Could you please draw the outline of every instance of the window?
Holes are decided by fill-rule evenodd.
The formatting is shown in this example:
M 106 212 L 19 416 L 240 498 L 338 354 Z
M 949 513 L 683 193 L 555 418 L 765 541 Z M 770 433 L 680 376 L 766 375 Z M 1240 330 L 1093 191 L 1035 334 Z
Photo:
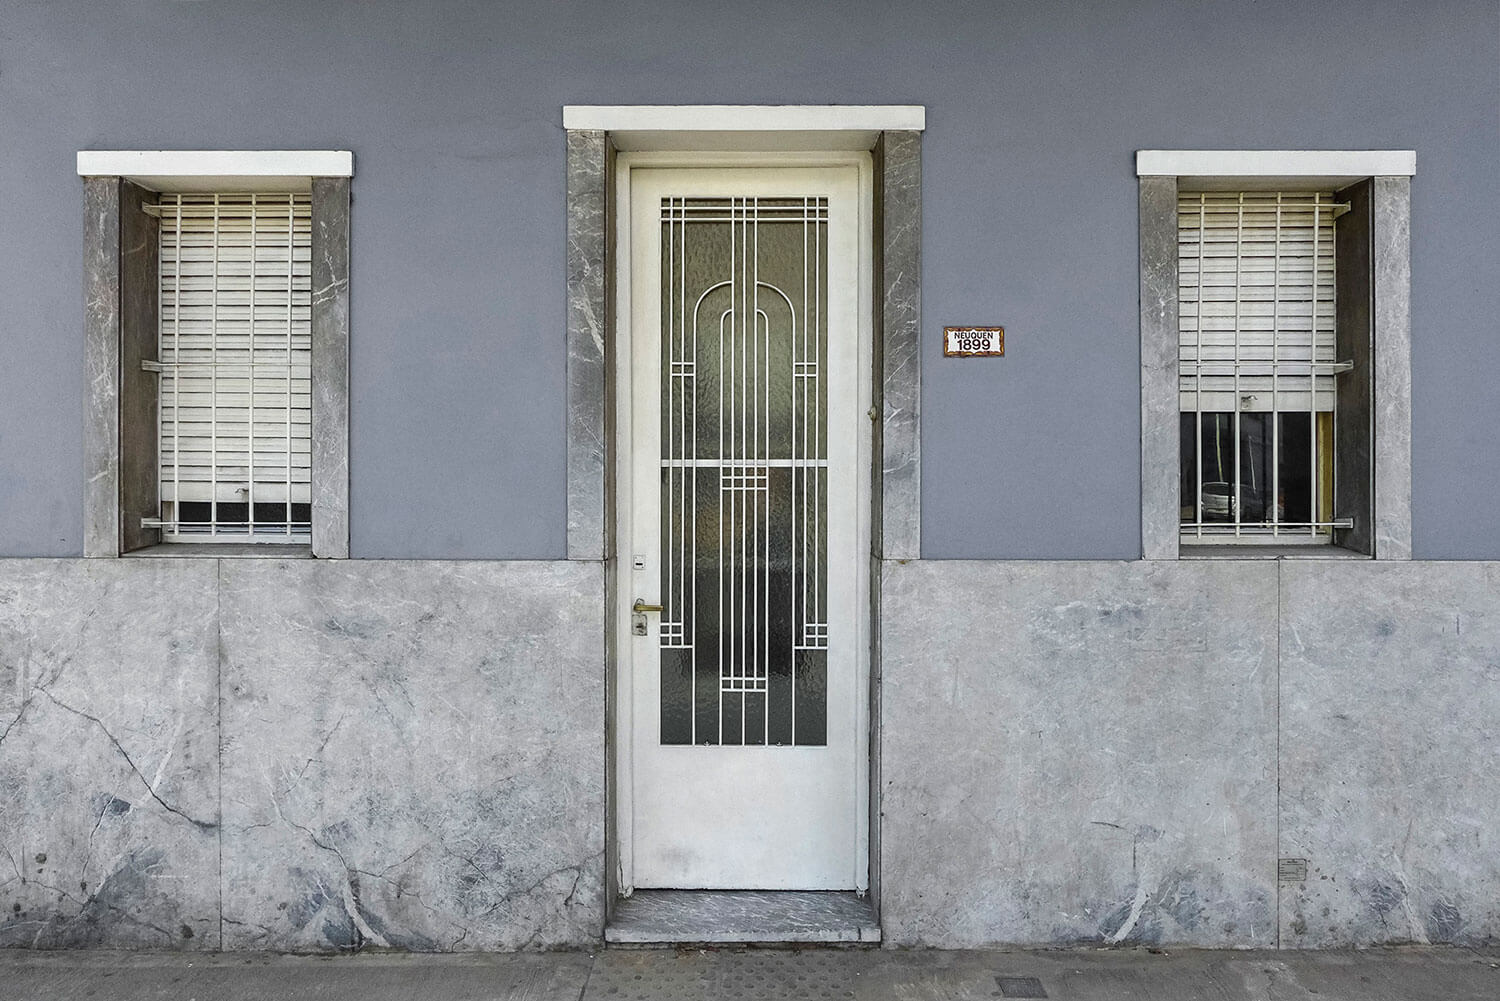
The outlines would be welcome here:
M 1331 542 L 1334 528 L 1351 526 L 1334 520 L 1334 423 L 1337 373 L 1354 367 L 1336 357 L 1334 220 L 1351 206 L 1336 202 L 1332 192 L 1197 192 L 1178 195 L 1179 258 L 1180 510 L 1183 542 Z
M 158 394 L 159 518 L 147 522 L 161 531 L 163 541 L 311 542 L 311 204 L 307 194 L 244 194 L 164 194 L 147 210 L 159 219 L 159 290 L 158 361 L 147 364 L 160 375 Z
M 1387 559 L 1410 558 L 1409 205 L 1415 155 L 1409 151 L 1151 151 L 1139 151 L 1142 401 L 1142 541 L 1146 559 L 1225 555 L 1251 556 L 1349 553 Z
M 333 152 L 89 152 L 79 153 L 79 172 L 85 179 L 86 354 L 90 395 L 85 454 L 87 469 L 85 556 L 114 556 L 134 552 L 223 555 L 266 543 L 296 546 L 316 557 L 348 556 L 347 478 L 349 153 Z

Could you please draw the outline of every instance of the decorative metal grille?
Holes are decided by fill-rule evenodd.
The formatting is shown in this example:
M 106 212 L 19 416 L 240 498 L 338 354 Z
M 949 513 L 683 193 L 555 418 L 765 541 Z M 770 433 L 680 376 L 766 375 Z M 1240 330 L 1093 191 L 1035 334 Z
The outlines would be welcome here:
M 1189 193 L 1179 197 L 1179 369 L 1181 428 L 1181 522 L 1184 541 L 1234 542 L 1238 541 L 1327 542 L 1333 527 L 1333 458 L 1335 375 L 1349 367 L 1336 358 L 1334 219 L 1347 205 L 1336 205 L 1330 192 L 1273 192 Z
M 306 194 L 164 194 L 155 210 L 160 220 L 159 402 L 161 528 L 167 541 L 308 542 L 310 537 L 311 313 L 311 206 Z
M 662 510 L 661 739 L 664 744 L 821 745 L 826 744 L 827 620 L 827 293 L 827 198 L 669 198 L 662 201 Z

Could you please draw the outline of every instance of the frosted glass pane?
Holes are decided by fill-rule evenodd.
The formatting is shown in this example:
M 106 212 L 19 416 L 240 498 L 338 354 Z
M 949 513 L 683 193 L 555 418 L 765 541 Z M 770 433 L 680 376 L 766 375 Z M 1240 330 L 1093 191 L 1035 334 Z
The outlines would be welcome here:
M 822 744 L 826 742 L 825 680 L 826 616 L 827 440 L 826 199 L 814 198 L 748 199 L 664 199 L 662 230 L 661 429 L 662 451 L 662 739 L 664 743 L 727 744 Z

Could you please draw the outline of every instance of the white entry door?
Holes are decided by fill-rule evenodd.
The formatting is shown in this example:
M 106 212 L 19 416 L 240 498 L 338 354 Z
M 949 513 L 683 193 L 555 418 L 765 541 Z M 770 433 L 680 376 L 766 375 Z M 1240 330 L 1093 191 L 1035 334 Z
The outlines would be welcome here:
M 867 672 L 868 492 L 867 350 L 860 169 L 849 167 L 632 169 L 628 184 L 628 398 L 622 401 L 621 565 L 622 672 L 621 867 L 623 888 L 863 889 L 867 884 Z

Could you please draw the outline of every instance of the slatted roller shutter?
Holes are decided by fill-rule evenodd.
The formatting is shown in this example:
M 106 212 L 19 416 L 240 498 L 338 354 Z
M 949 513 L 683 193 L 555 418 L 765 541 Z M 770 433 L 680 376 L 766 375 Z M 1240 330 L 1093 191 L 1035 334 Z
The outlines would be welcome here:
M 160 206 L 160 482 L 163 527 L 166 538 L 242 538 L 257 541 L 304 541 L 309 532 L 306 505 L 310 504 L 311 216 L 309 196 L 277 194 L 213 195 L 162 195 Z
M 1179 239 L 1180 409 L 1185 412 L 1280 411 L 1332 411 L 1335 358 L 1335 276 L 1333 195 L 1322 192 L 1209 192 L 1185 194 L 1179 197 Z

